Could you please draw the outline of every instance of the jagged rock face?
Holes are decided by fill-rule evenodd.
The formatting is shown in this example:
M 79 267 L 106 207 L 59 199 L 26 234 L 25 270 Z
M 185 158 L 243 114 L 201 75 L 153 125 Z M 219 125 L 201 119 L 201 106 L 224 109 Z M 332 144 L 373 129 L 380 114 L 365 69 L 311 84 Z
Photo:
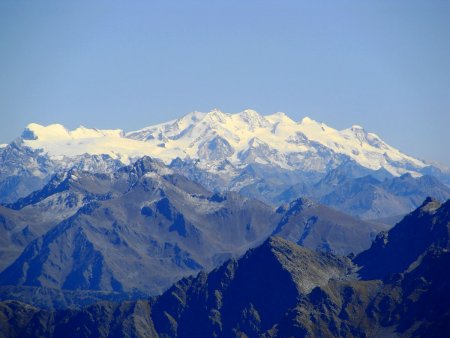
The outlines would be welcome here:
M 422 235 L 427 235 L 426 246 L 421 248 L 423 253 L 417 256 L 408 252 L 417 253 L 417 244 L 407 236 L 403 239 L 403 243 L 398 239 L 389 245 L 391 264 L 373 248 L 365 252 L 354 260 L 361 265 L 364 258 L 367 262 L 360 274 L 367 280 L 347 281 L 332 281 L 327 285 L 316 289 L 292 311 L 285 318 L 268 336 L 284 336 L 288 333 L 295 336 L 366 336 L 370 337 L 387 336 L 414 337 L 436 337 L 447 336 L 450 332 L 450 279 L 446 272 L 450 263 L 449 240 L 433 230 L 433 219 L 426 220 L 416 211 L 417 215 L 408 215 L 412 218 L 416 218 L 422 226 L 428 225 Z M 378 259 L 380 264 L 387 264 L 385 273 L 375 267 L 373 276 L 368 273 Z M 447 224 L 449 220 L 448 212 L 442 209 L 439 211 L 446 214 Z M 372 277 L 385 280 L 368 280 Z M 401 254 L 404 258 L 397 259 Z
M 132 336 L 136 335 L 154 337 L 197 337 L 214 336 L 225 337 L 245 334 L 252 336 L 263 333 L 271 328 L 282 319 L 287 309 L 294 307 L 302 297 L 319 285 L 325 285 L 329 279 L 346 276 L 350 268 L 349 260 L 324 253 L 320 254 L 297 246 L 280 238 L 271 238 L 258 248 L 249 252 L 238 261 L 232 260 L 209 274 L 201 273 L 196 277 L 181 280 L 161 296 L 150 302 L 125 302 L 120 305 L 104 302 L 80 310 L 60 311 L 55 313 L 44 311 L 16 302 L 9 301 L 0 303 L 0 319 L 4 322 L 12 336 L 23 334 L 31 337 L 43 334 L 48 336 L 59 337 L 68 332 L 75 332 L 79 337 L 94 336 L 104 337 L 111 336 Z M 13 311 L 19 314 L 20 322 L 10 321 Z

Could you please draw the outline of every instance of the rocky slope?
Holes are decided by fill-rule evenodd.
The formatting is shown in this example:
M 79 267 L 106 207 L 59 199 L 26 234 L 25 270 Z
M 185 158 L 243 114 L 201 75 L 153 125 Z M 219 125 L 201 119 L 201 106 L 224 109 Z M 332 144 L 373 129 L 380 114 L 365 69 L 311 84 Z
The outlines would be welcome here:
M 194 278 L 181 281 L 157 299 L 152 308 L 152 320 L 160 337 L 217 336 L 255 336 L 270 329 L 281 320 L 287 309 L 295 306 L 302 296 L 311 292 L 314 288 L 326 284 L 330 278 L 344 278 L 350 269 L 349 261 L 329 254 L 316 253 L 276 237 L 270 239 L 260 247 L 249 252 L 238 261 L 231 261 L 208 275 L 202 274 Z
M 319 337 L 355 337 L 445 337 L 450 333 L 450 280 L 445 272 L 450 264 L 450 243 L 449 239 L 450 201 L 442 205 L 432 200 L 427 200 L 422 206 L 390 231 L 380 236 L 370 249 L 358 255 L 354 261 L 330 254 L 313 252 L 280 238 L 271 238 L 257 248 L 251 250 L 238 260 L 230 260 L 214 271 L 181 280 L 163 294 L 149 301 L 125 302 L 118 304 L 103 302 L 78 310 L 56 311 L 41 310 L 20 302 L 8 301 L 0 302 L 0 319 L 7 337 L 27 336 L 34 337 L 46 336 L 53 337 L 71 336 L 76 337 L 133 337 L 246 337 Z M 388 264 L 387 270 L 379 270 L 378 265 Z M 425 235 L 425 240 L 421 242 L 416 239 Z M 389 256 L 394 262 L 388 263 Z M 356 271 L 362 278 L 357 279 Z
M 408 215 L 392 229 L 387 232 L 381 232 L 377 237 L 369 250 L 361 253 L 355 258 L 355 262 L 362 267 L 359 273 L 363 279 L 383 279 L 388 278 L 391 274 L 400 273 L 415 265 L 420 264 L 420 261 L 436 250 L 446 252 L 450 247 L 450 200 L 442 205 L 437 201 L 428 197 L 421 206 L 412 213 Z
M 273 235 L 282 237 L 307 248 L 343 255 L 347 255 L 351 253 L 358 253 L 368 248 L 377 234 L 382 230 L 386 230 L 387 226 L 381 224 L 365 222 L 354 218 L 338 211 L 304 198 L 300 198 L 288 204 L 279 207 L 276 212 L 282 216 L 275 229 Z
M 118 336 L 159 337 L 190 337 L 194 336 L 235 337 L 255 336 L 272 337 L 362 336 L 367 337 L 442 337 L 450 334 L 450 278 L 446 272 L 450 262 L 449 247 L 450 201 L 442 205 L 432 200 L 428 200 L 401 223 L 379 238 L 370 249 L 357 256 L 353 263 L 347 258 L 311 251 L 279 238 L 271 238 L 259 247 L 250 251 L 238 260 L 230 260 L 209 274 L 204 273 L 181 280 L 163 294 L 149 301 L 116 303 L 102 302 L 83 309 L 53 312 L 39 309 L 19 302 L 9 301 L 0 303 L 0 319 L 5 337 L 30 336 L 61 337 L 70 332 L 77 337 L 114 337 Z M 386 271 L 380 271 L 376 266 L 388 263 L 388 257 L 395 258 Z M 371 275 L 366 274 L 371 270 L 375 272 Z M 418 239 L 425 235 L 423 242 Z M 357 271 L 362 278 L 355 276 Z

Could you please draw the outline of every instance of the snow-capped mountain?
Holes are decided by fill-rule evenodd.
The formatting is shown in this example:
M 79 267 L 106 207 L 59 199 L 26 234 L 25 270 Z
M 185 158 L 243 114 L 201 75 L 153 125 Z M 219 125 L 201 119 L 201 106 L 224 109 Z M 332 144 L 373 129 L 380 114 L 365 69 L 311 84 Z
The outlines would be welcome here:
M 178 120 L 162 124 L 126 134 L 128 138 L 144 141 L 154 146 L 154 155 L 169 163 L 174 157 L 207 160 L 227 160 L 236 165 L 255 163 L 274 165 L 291 170 L 315 170 L 323 172 L 331 160 L 343 155 L 352 159 L 364 167 L 374 170 L 384 168 L 396 177 L 407 172 L 417 175 L 426 163 L 406 155 L 387 144 L 373 133 L 368 133 L 359 125 L 340 131 L 306 117 L 299 122 L 295 122 L 284 113 L 262 116 L 253 110 L 246 110 L 237 114 L 226 114 L 216 109 L 206 114 L 197 112 L 189 114 Z
M 295 122 L 284 113 L 262 116 L 252 110 L 246 110 L 237 114 L 227 114 L 215 109 L 208 113 L 193 112 L 180 119 L 126 134 L 127 138 L 143 141 L 151 145 L 153 155 L 168 163 L 176 157 L 213 161 L 226 159 L 235 165 L 254 163 L 277 165 L 282 168 L 293 170 L 314 170 L 324 172 L 332 160 L 339 162 L 338 158 L 343 156 L 350 158 L 362 166 L 372 170 L 385 169 L 396 177 L 407 172 L 419 176 L 419 171 L 426 166 L 424 162 L 404 154 L 384 142 L 375 134 L 366 132 L 362 127 L 356 125 L 340 131 L 306 117 L 299 122 Z
M 356 125 L 344 130 L 337 130 L 307 117 L 297 122 L 282 113 L 263 116 L 252 110 L 248 110 L 235 114 L 227 114 L 216 109 L 207 113 L 193 112 L 175 120 L 127 133 L 121 130 L 103 130 L 81 127 L 71 131 L 58 124 L 43 126 L 33 123 L 28 125 L 21 136 L 11 143 L 0 148 L 0 202 L 12 203 L 45 185 L 54 174 L 74 168 L 109 174 L 121 166 L 129 164 L 144 156 L 150 156 L 160 160 L 177 172 L 213 191 L 233 191 L 277 205 L 305 196 L 345 211 L 342 200 L 324 198 L 346 182 L 369 175 L 381 181 L 409 174 L 414 180 L 424 175 L 432 175 L 448 185 L 450 176 L 444 169 L 407 155 L 389 145 L 377 136 Z M 351 208 L 353 215 L 384 217 L 398 216 L 392 211 L 386 213 L 386 206 L 399 197 L 383 190 L 378 194 L 362 187 L 364 206 L 356 209 Z M 401 196 L 413 202 L 398 210 L 398 214 L 404 214 L 418 206 L 416 202 L 427 197 L 422 190 L 413 196 Z M 450 189 L 437 183 L 425 190 L 433 196 L 450 196 Z M 362 192 L 343 187 L 354 195 Z
M 80 127 L 71 131 L 58 124 L 43 126 L 33 123 L 28 125 L 22 136 L 23 144 L 34 149 L 40 149 L 54 159 L 78 156 L 86 153 L 93 155 L 106 154 L 125 163 L 135 158 L 147 155 L 161 159 L 167 164 L 178 157 L 182 159 L 197 159 L 208 163 L 227 160 L 237 166 L 253 163 L 275 165 L 288 170 L 308 170 L 325 172 L 329 165 L 336 166 L 341 162 L 340 158 L 349 158 L 366 168 L 373 170 L 383 168 L 396 177 L 408 172 L 419 177 L 421 169 L 427 166 L 424 162 L 402 153 L 397 149 L 387 144 L 375 134 L 366 132 L 362 127 L 355 125 L 345 130 L 337 130 L 305 116 L 300 122 L 295 122 L 282 112 L 263 116 L 252 110 L 248 110 L 235 114 L 227 114 L 215 109 L 208 113 L 192 112 L 179 119 L 125 134 L 122 130 L 102 130 Z

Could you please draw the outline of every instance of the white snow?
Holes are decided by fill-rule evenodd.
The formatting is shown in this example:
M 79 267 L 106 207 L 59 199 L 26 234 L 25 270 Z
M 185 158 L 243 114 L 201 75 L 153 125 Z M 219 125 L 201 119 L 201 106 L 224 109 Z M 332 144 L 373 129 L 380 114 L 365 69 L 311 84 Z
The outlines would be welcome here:
M 178 119 L 124 134 L 123 130 L 101 130 L 83 127 L 70 131 L 58 124 L 43 126 L 32 123 L 26 128 L 34 134 L 35 140 L 23 140 L 26 145 L 36 149 L 42 149 L 52 157 L 73 156 L 84 154 L 107 154 L 128 164 L 130 159 L 146 155 L 160 159 L 169 164 L 175 157 L 199 159 L 199 148 L 212 139 L 219 137 L 227 141 L 234 151 L 227 159 L 235 166 L 239 167 L 243 164 L 240 156 L 251 148 L 253 152 L 250 160 L 259 163 L 271 163 L 287 169 L 296 169 L 301 165 L 305 154 L 320 154 L 319 145 L 336 154 L 345 154 L 363 166 L 375 170 L 383 168 L 397 176 L 407 172 L 418 176 L 416 170 L 406 169 L 406 167 L 419 169 L 427 165 L 424 162 L 404 154 L 382 141 L 376 134 L 368 133 L 361 126 L 355 125 L 345 130 L 337 130 L 305 116 L 300 122 L 295 122 L 284 113 L 278 112 L 264 117 L 250 108 L 234 115 L 215 109 L 207 113 L 193 112 Z
M 72 131 L 67 130 L 65 127 L 59 124 L 54 124 L 47 126 L 32 123 L 27 126 L 27 129 L 33 133 L 35 139 L 27 139 L 23 140 L 25 145 L 35 149 L 42 149 L 51 157 L 56 159 L 81 155 L 85 153 L 95 155 L 107 154 L 114 158 L 119 159 L 125 163 L 129 163 L 131 158 L 147 155 L 151 155 L 150 147 L 147 143 L 130 139 L 125 137 L 123 131 L 119 129 L 115 130 L 102 130 L 87 128 L 82 126 Z

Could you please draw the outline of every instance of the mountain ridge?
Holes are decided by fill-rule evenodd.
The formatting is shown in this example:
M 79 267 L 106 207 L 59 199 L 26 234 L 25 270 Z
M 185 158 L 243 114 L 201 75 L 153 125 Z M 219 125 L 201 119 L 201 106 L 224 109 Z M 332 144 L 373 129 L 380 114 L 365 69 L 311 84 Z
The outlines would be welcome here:
M 0 274 L 0 284 L 30 286 L 72 290 L 79 289 L 92 291 L 158 293 L 177 279 L 203 269 L 210 270 L 228 258 L 241 255 L 249 248 L 259 244 L 272 234 L 278 225 L 277 235 L 294 239 L 310 249 L 347 254 L 351 252 L 356 253 L 368 247 L 374 234 L 384 227 L 363 221 L 302 199 L 300 208 L 294 203 L 277 209 L 253 198 L 245 197 L 235 192 L 210 192 L 202 186 L 175 172 L 158 160 L 144 157 L 109 174 L 93 173 L 74 169 L 62 175 L 57 175 L 43 188 L 7 207 L 0 205 L 0 232 L 5 245 L 0 250 L 3 265 Z
M 402 222 L 387 233 L 397 239 L 387 243 L 393 248 L 376 244 L 359 256 L 370 256 L 371 259 L 340 257 L 332 254 L 315 252 L 278 237 L 271 237 L 259 246 L 250 250 L 239 259 L 231 259 L 209 273 L 203 272 L 180 280 L 161 295 L 145 301 L 115 303 L 103 301 L 84 308 L 61 311 L 42 310 L 17 301 L 0 301 L 0 321 L 9 337 L 24 336 L 40 336 L 63 337 L 69 331 L 80 337 L 93 336 L 97 337 L 130 336 L 153 337 L 243 337 L 247 336 L 274 337 L 362 336 L 367 337 L 442 337 L 450 334 L 450 284 L 446 272 L 450 259 L 450 236 L 443 238 L 440 233 L 433 230 L 436 226 L 449 232 L 449 201 L 443 204 L 428 198 L 422 206 L 405 218 L 409 224 L 418 224 L 428 239 L 420 249 L 420 256 L 410 255 L 409 250 L 415 251 L 416 244 L 403 235 L 410 227 Z M 372 265 L 380 256 L 379 250 L 391 252 L 392 248 L 400 255 L 407 257 L 407 263 L 385 272 L 385 276 L 357 277 L 358 268 Z
M 207 113 L 193 112 L 178 119 L 126 133 L 120 130 L 101 130 L 83 127 L 70 131 L 63 126 L 55 124 L 46 127 L 31 123 L 20 137 L 0 150 L 0 203 L 11 204 L 43 186 L 56 174 L 61 174 L 73 168 L 101 173 L 108 173 L 148 155 L 165 163 L 174 171 L 216 192 L 235 191 L 273 205 L 278 205 L 304 196 L 364 219 L 388 218 L 405 214 L 414 209 L 427 194 L 444 200 L 450 196 L 450 188 L 441 182 L 450 183 L 450 175 L 443 167 L 433 166 L 423 161 L 404 154 L 382 140 L 375 134 L 365 131 L 361 126 L 355 125 L 342 130 L 337 130 L 307 117 L 298 122 L 291 120 L 284 112 L 263 116 L 251 109 L 235 114 L 228 114 L 216 109 Z M 374 187 L 370 182 L 358 186 L 355 180 L 368 175 L 380 180 L 400 178 L 410 174 L 413 181 L 411 194 L 407 196 L 398 188 L 381 185 Z M 347 191 L 366 203 L 358 208 L 350 207 L 341 201 Z M 430 184 L 428 189 L 422 189 L 420 181 L 428 175 L 439 178 Z M 398 210 L 391 210 L 394 205 L 398 206 Z M 330 182 L 335 191 L 328 188 Z M 376 193 L 381 199 L 374 198 Z
M 286 148 L 288 152 L 301 153 L 307 150 L 308 141 L 315 142 L 335 153 L 347 155 L 361 165 L 374 170 L 385 167 L 395 176 L 408 172 L 417 175 L 421 174 L 416 170 L 427 166 L 424 162 L 403 154 L 380 139 L 376 134 L 367 132 L 360 126 L 355 125 L 339 131 L 308 117 L 303 118 L 300 122 L 295 122 L 284 113 L 279 113 L 263 116 L 250 109 L 234 114 L 228 114 L 216 109 L 207 113 L 193 112 L 178 119 L 126 133 L 121 130 L 101 130 L 81 126 L 71 131 L 58 124 L 43 126 L 33 123 L 29 124 L 22 135 L 23 143 L 35 149 L 42 149 L 55 157 L 63 155 L 106 154 L 126 162 L 131 158 L 151 154 L 167 163 L 177 157 L 200 158 L 199 153 L 202 144 L 198 143 L 198 138 L 202 136 L 203 142 L 210 142 L 217 137 L 233 145 L 233 152 L 221 159 L 231 156 L 232 162 L 236 163 L 237 158 L 248 146 L 252 147 L 252 143 L 257 142 L 256 147 L 266 144 L 275 149 Z M 98 143 L 103 137 L 114 143 L 114 149 L 102 143 Z M 295 168 L 284 159 L 279 165 L 286 168 Z M 81 147 L 78 151 L 66 147 L 63 142 L 69 142 L 71 148 Z M 85 147 L 76 140 L 93 143 Z M 397 162 L 403 162 L 404 168 L 400 169 Z M 130 152 L 129 148 L 139 149 Z

